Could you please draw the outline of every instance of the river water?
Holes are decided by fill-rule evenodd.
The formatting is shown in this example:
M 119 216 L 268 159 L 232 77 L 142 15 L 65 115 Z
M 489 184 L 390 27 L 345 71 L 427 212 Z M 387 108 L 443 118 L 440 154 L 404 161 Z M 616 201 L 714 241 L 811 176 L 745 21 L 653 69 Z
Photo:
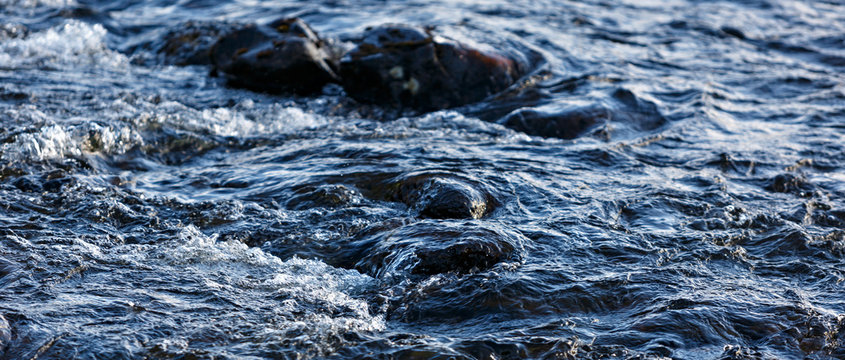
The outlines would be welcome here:
M 512 359 L 516 358 L 641 359 L 845 359 L 845 5 L 838 0 L 623 1 L 412 1 L 0 0 L 0 359 L 237 358 Z M 300 16 L 324 37 L 347 43 L 368 26 L 389 23 L 432 25 L 441 34 L 486 48 L 539 53 L 545 61 L 507 94 L 459 108 L 423 113 L 357 104 L 333 84 L 314 97 L 262 94 L 228 87 L 204 66 L 175 67 L 164 64 L 149 46 L 187 20 L 265 23 L 284 16 Z M 400 181 L 432 176 L 470 184 L 488 194 L 495 206 L 481 219 L 431 219 L 385 193 Z M 535 137 L 500 125 L 508 113 L 528 109 L 549 112 L 592 105 L 609 111 L 608 121 L 573 139 Z M 482 268 L 446 263 L 414 268 L 431 251 L 474 242 L 498 245 L 507 252 Z

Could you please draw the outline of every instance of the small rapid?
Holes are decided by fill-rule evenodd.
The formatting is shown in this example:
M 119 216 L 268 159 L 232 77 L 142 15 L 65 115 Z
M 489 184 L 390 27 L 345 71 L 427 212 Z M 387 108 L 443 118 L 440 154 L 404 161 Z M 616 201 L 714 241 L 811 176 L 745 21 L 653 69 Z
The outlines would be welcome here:
M 759 0 L 739 2 L 680 0 L 660 2 L 446 1 L 95 1 L 0 1 L 0 359 L 128 358 L 609 359 L 836 359 L 845 358 L 845 230 L 845 8 L 834 1 Z M 313 28 L 326 52 L 367 52 L 364 34 L 385 24 L 416 26 L 439 37 L 437 60 L 472 49 L 502 55 L 485 64 L 515 66 L 513 83 L 483 99 L 451 104 L 445 109 L 369 102 L 336 78 L 312 93 L 270 93 L 234 86 L 231 74 L 190 57 L 234 27 L 296 16 Z M 387 69 L 387 78 L 415 86 L 407 68 Z

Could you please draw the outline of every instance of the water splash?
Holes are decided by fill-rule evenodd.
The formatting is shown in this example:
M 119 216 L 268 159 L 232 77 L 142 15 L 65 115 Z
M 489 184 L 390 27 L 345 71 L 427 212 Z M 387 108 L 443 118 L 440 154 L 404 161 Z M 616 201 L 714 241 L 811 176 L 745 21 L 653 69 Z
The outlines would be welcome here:
M 126 71 L 129 67 L 128 57 L 107 48 L 105 39 L 107 35 L 106 29 L 100 24 L 91 25 L 75 20 L 71 20 L 57 27 L 31 34 L 27 37 L 19 39 L 9 39 L 0 43 L 0 68 L 11 70 L 37 69 L 52 70 L 66 69 L 78 66 L 91 66 L 98 69 L 106 69 L 114 71 Z

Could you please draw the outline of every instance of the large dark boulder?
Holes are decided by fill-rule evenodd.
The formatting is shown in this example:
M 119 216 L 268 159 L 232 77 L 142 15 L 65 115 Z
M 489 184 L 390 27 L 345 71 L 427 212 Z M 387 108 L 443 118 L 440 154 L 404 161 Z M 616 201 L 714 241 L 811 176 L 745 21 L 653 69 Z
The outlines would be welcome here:
M 525 71 L 525 66 L 505 56 L 481 51 L 455 41 L 432 35 L 429 30 L 401 25 L 387 25 L 367 30 L 360 44 L 341 59 L 340 70 L 344 88 L 349 96 L 361 102 L 425 110 L 449 108 L 479 101 L 512 85 Z
M 231 85 L 259 91 L 274 92 L 291 92 L 301 94 L 308 94 L 320 91 L 326 83 L 338 81 L 333 65 L 332 51 L 305 22 L 297 18 L 277 20 L 267 25 L 249 25 L 224 36 L 213 46 L 211 53 L 212 62 L 216 70 L 225 74 Z

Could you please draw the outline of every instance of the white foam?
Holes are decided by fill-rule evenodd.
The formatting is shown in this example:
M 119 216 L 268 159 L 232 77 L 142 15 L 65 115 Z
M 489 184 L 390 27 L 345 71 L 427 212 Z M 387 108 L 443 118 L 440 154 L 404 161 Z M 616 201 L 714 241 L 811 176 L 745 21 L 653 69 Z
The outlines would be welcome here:
M 136 126 L 148 126 L 155 124 L 202 134 L 210 134 L 219 136 L 248 137 L 288 133 L 322 126 L 331 122 L 328 118 L 307 112 L 299 108 L 286 106 L 277 103 L 264 106 L 256 106 L 251 100 L 247 100 L 231 108 L 196 109 L 175 101 L 166 101 L 156 104 L 140 101 L 132 105 L 118 99 L 112 106 L 113 110 L 121 112 L 123 118 L 133 119 Z
M 187 226 L 173 243 L 161 246 L 151 255 L 157 259 L 162 260 L 176 272 L 180 271 L 188 274 L 200 274 L 205 280 L 203 286 L 215 292 L 226 288 L 249 301 L 255 298 L 259 301 L 268 296 L 274 299 L 281 299 L 273 310 L 287 321 L 274 323 L 267 331 L 299 329 L 315 336 L 323 336 L 346 331 L 382 331 L 386 325 L 382 315 L 371 315 L 367 301 L 353 297 L 374 285 L 374 279 L 357 271 L 335 268 L 317 260 L 310 260 L 294 257 L 284 261 L 258 248 L 248 246 L 238 241 L 218 241 L 216 236 L 207 236 L 193 226 Z
M 435 133 L 435 135 L 450 138 L 459 138 L 476 140 L 483 139 L 497 139 L 501 141 L 523 141 L 531 138 L 525 134 L 509 129 L 497 123 L 484 121 L 480 119 L 466 116 L 458 112 L 450 110 L 442 110 L 425 114 L 419 117 L 403 118 L 381 125 L 377 132 L 383 132 L 388 135 L 398 132 L 416 132 Z
M 71 20 L 63 25 L 33 34 L 25 38 L 11 39 L 0 43 L 0 68 L 13 69 L 27 69 L 31 68 L 48 69 L 62 69 L 85 65 L 118 70 L 126 70 L 129 66 L 129 60 L 123 55 L 108 49 L 105 43 L 107 32 L 103 26 L 99 24 L 90 25 L 76 20 Z
M 82 155 L 86 153 L 106 153 L 111 154 L 122 153 L 134 146 L 144 142 L 138 134 L 127 127 L 114 125 L 105 126 L 81 119 L 64 124 L 46 125 L 37 131 L 18 135 L 13 142 L 4 144 L 0 148 L 0 159 L 8 162 L 21 161 L 38 161 L 53 160 Z
M 72 6 L 76 6 L 77 2 L 73 0 L 0 0 L 0 6 L 7 8 L 11 8 L 15 7 L 22 8 L 48 7 L 53 8 L 59 8 Z
M 198 110 L 182 107 L 178 117 L 168 117 L 169 122 L 173 125 L 193 130 L 206 131 L 221 136 L 244 137 L 285 133 L 308 128 L 312 128 L 328 123 L 326 119 L 293 107 L 285 107 L 278 104 L 274 104 L 268 107 L 258 109 L 250 105 L 251 101 L 247 101 L 247 106 L 239 106 L 235 109 L 221 108 Z

